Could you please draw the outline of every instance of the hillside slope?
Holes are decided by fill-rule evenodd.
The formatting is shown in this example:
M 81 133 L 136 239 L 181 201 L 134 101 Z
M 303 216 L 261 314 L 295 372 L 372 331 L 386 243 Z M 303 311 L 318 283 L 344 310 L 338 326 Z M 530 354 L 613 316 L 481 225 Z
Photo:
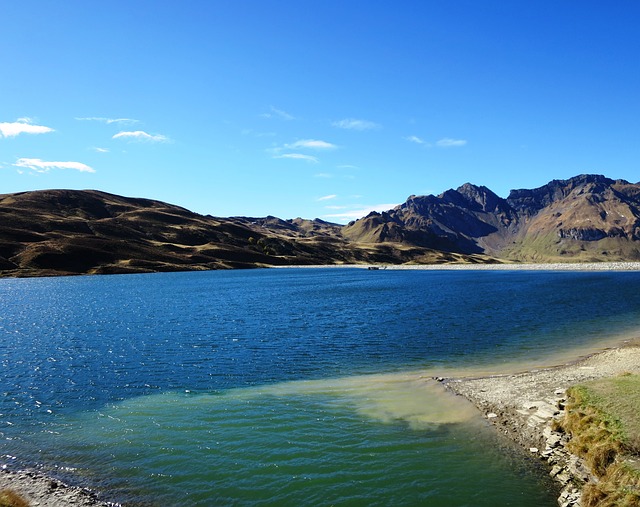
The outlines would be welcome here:
M 123 197 L 98 191 L 47 190 L 0 195 L 0 276 L 35 276 L 73 274 L 137 273 L 142 272 L 244 268 L 293 264 L 297 265 L 361 263 L 443 262 L 449 260 L 465 261 L 468 257 L 450 255 L 419 247 L 383 245 L 356 245 L 342 238 L 339 225 L 299 219 L 286 221 L 271 217 L 260 219 L 202 216 L 180 207 L 154 200 Z M 472 261 L 484 260 L 471 257 Z
M 200 215 L 180 207 L 155 200 L 124 197 L 93 190 L 47 190 L 0 195 L 0 276 L 30 276 L 95 273 L 123 273 L 240 268 L 286 265 L 318 265 L 368 263 L 439 263 L 597 261 L 640 260 L 640 185 L 596 175 L 582 175 L 566 180 L 556 180 L 536 189 L 513 190 L 505 200 L 486 187 L 466 184 L 436 196 L 412 196 L 403 204 L 383 213 L 375 213 L 344 226 L 319 220 L 238 217 L 224 218 Z

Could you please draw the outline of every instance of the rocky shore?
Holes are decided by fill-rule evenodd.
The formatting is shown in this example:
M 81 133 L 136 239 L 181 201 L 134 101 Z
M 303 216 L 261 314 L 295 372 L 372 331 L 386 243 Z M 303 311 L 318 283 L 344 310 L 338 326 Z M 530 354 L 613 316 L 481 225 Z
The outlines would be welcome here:
M 515 374 L 499 375 L 481 378 L 440 379 L 449 390 L 470 400 L 498 430 L 522 445 L 528 451 L 548 464 L 551 476 L 560 484 L 561 492 L 558 502 L 561 507 L 579 507 L 582 486 L 593 479 L 592 474 L 577 456 L 571 454 L 567 449 L 568 436 L 555 431 L 554 420 L 562 419 L 566 397 L 566 389 L 573 385 L 590 380 L 627 373 L 640 373 L 640 346 L 635 342 L 622 347 L 603 351 L 572 363 Z
M 120 504 L 101 501 L 97 495 L 90 490 L 74 486 L 70 486 L 65 483 L 34 470 L 8 470 L 4 465 L 0 471 L 0 491 L 5 489 L 13 491 L 26 501 L 29 507 L 120 507 Z

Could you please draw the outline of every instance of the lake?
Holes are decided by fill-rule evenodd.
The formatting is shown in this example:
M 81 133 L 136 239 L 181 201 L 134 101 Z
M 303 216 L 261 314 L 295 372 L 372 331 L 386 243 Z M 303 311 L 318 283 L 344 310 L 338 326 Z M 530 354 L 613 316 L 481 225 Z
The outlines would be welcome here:
M 105 498 L 135 506 L 288 505 L 556 506 L 553 487 L 541 465 L 495 432 L 466 401 L 451 395 L 430 377 L 495 372 L 551 363 L 637 334 L 640 320 L 640 272 L 421 271 L 299 268 L 285 269 L 19 279 L 0 279 L 0 358 L 2 362 L 0 424 L 2 462 L 11 467 L 32 466 L 73 483 L 99 488 Z

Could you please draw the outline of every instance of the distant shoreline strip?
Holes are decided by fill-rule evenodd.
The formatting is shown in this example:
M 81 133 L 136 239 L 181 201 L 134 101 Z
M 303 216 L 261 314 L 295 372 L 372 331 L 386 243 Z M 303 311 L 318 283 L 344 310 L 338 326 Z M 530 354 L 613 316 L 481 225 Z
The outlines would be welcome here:
M 362 269 L 377 268 L 381 270 L 475 270 L 498 271 L 640 271 L 640 262 L 594 262 L 590 263 L 524 263 L 476 264 L 403 264 L 397 265 L 375 264 L 353 264 L 331 265 L 298 265 L 272 266 L 276 269 L 307 268 L 355 268 Z

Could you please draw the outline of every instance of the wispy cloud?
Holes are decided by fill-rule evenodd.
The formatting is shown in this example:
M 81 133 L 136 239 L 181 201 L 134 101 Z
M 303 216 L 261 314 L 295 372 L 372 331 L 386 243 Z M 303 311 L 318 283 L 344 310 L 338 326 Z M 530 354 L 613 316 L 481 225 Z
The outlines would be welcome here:
M 70 169 L 82 172 L 95 173 L 94 169 L 87 165 L 79 162 L 71 161 L 46 161 L 36 158 L 19 158 L 14 165 L 15 167 L 24 168 L 40 173 L 46 173 L 53 169 Z
M 360 131 L 378 129 L 382 127 L 378 123 L 360 119 L 348 118 L 342 120 L 336 121 L 332 123 L 332 126 L 339 128 L 345 129 L 356 130 Z
M 467 144 L 467 140 L 448 138 L 443 138 L 439 140 L 434 143 L 429 142 L 415 135 L 412 135 L 404 138 L 408 141 L 428 148 L 436 147 L 441 148 L 461 147 Z
M 318 198 L 317 201 L 321 202 L 323 201 L 327 201 L 336 199 L 338 196 L 335 194 L 329 194 L 331 195 L 326 195 Z
M 98 153 L 108 153 L 109 151 L 108 149 L 99 147 L 96 147 L 92 148 L 92 150 Z
M 139 123 L 139 120 L 127 118 L 117 118 L 95 117 L 76 117 L 75 119 L 79 121 L 95 121 L 104 123 L 109 124 L 132 124 Z
M 397 206 L 397 204 L 378 204 L 376 205 L 355 207 L 347 211 L 339 213 L 327 214 L 322 218 L 328 218 L 344 222 L 355 220 L 363 217 L 374 211 L 381 212 L 390 210 Z
M 463 146 L 467 144 L 466 140 L 448 138 L 444 138 L 439 140 L 434 144 L 439 147 L 445 147 L 443 148 L 452 147 L 458 147 Z
M 270 108 L 270 112 L 261 114 L 260 117 L 269 119 L 272 118 L 278 118 L 284 120 L 290 121 L 295 119 L 294 116 L 284 111 L 271 106 Z
M 276 146 L 268 149 L 267 152 L 271 153 L 274 158 L 305 160 L 314 163 L 318 163 L 319 161 L 318 157 L 297 152 L 289 153 L 283 153 L 284 151 L 297 150 L 303 150 L 308 149 L 318 151 L 328 150 L 337 148 L 337 146 L 331 143 L 322 140 L 310 139 L 303 139 L 289 144 L 285 144 L 282 146 Z
M 168 142 L 171 140 L 169 138 L 163 135 L 159 134 L 150 134 L 144 131 L 122 131 L 111 137 L 114 139 L 123 139 L 132 141 L 143 142 Z
M 312 163 L 317 163 L 319 162 L 317 158 L 313 156 L 305 154 L 297 153 L 288 153 L 274 156 L 273 158 L 280 159 L 288 159 L 303 160 Z
M 21 118 L 14 122 L 4 122 L 0 123 L 0 137 L 14 137 L 20 134 L 43 134 L 55 131 L 52 128 L 40 125 L 36 125 L 32 123 L 31 119 L 27 118 Z
M 329 173 L 318 173 L 313 175 L 314 178 L 322 178 L 326 179 L 333 178 L 333 175 Z
M 321 140 L 308 139 L 297 141 L 291 144 L 286 144 L 283 148 L 290 149 L 298 149 L 305 148 L 319 150 L 335 149 L 337 146 L 331 143 Z
M 426 141 L 425 141 L 419 137 L 414 135 L 404 138 L 407 140 L 413 143 L 422 145 L 427 144 Z

